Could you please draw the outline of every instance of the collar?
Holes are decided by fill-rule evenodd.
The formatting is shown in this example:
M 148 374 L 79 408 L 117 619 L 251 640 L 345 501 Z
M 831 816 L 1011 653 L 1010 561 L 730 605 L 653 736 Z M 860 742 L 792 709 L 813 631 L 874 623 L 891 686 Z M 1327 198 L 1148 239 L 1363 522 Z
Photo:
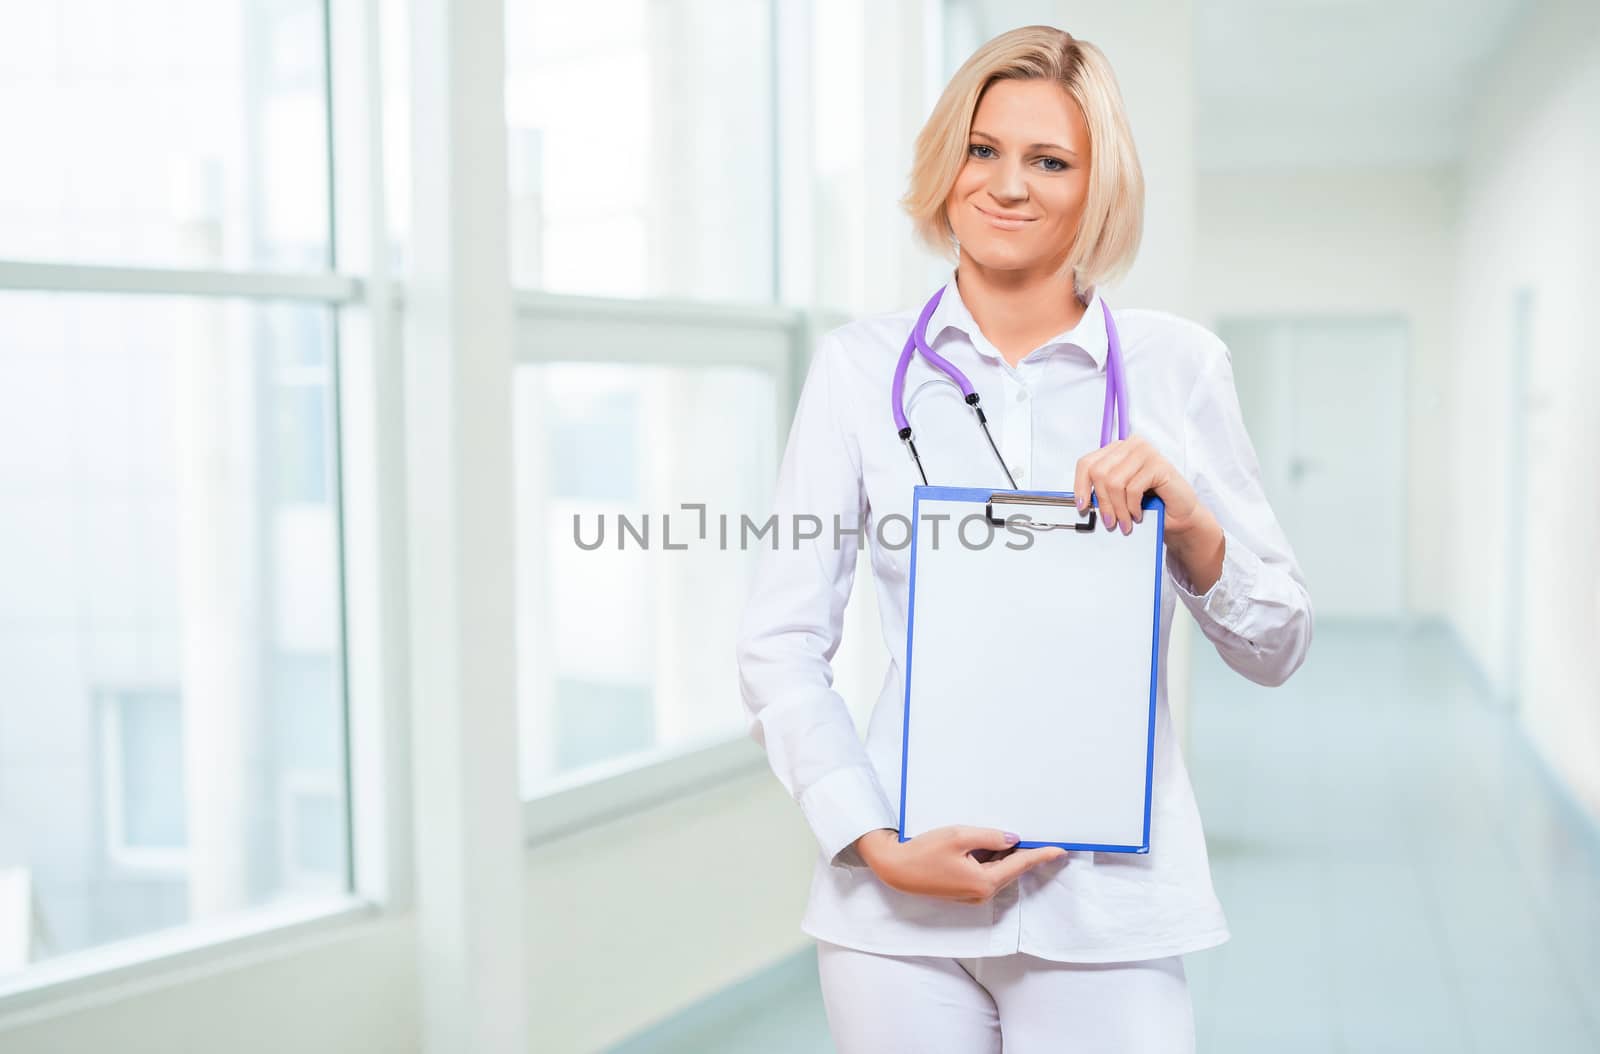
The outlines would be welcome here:
M 946 328 L 953 328 L 965 333 L 978 353 L 1000 361 L 1002 356 L 980 329 L 962 298 L 953 268 L 951 276 L 944 288 L 944 292 L 929 321 L 927 331 L 929 347 L 934 347 Z M 1104 369 L 1108 352 L 1108 335 L 1097 285 L 1091 289 L 1089 302 L 1083 316 L 1075 326 L 1052 337 L 1044 346 L 1069 345 L 1082 349 L 1092 357 L 1098 369 Z

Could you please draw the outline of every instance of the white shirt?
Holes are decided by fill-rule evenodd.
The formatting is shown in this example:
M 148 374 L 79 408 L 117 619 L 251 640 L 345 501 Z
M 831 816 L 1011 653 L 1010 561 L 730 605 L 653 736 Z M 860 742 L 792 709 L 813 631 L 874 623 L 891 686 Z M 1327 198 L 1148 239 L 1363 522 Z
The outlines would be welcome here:
M 778 546 L 764 544 L 739 632 L 738 663 L 750 734 L 765 748 L 775 775 L 797 801 L 820 846 L 801 931 L 834 943 L 888 954 L 975 957 L 1023 952 L 1064 962 L 1124 961 L 1185 953 L 1220 944 L 1230 935 L 1211 881 L 1202 825 L 1168 707 L 1166 659 L 1175 600 L 1180 598 L 1228 665 L 1259 685 L 1281 684 L 1302 663 L 1312 637 L 1312 610 L 1302 574 L 1263 492 L 1258 462 L 1241 418 L 1227 347 L 1197 323 L 1155 310 L 1114 309 L 1128 388 L 1131 430 L 1149 440 L 1186 478 L 1223 527 L 1226 549 L 1219 581 L 1199 596 L 1169 555 L 1160 616 L 1160 652 L 1149 853 L 1076 852 L 1030 869 L 986 903 L 972 904 L 897 891 L 877 878 L 852 847 L 860 834 L 898 825 L 909 561 L 902 530 L 886 525 L 881 546 L 874 531 L 877 519 L 896 512 L 907 525 L 918 474 L 892 420 L 891 381 L 898 355 L 922 305 L 846 324 L 821 337 L 799 401 L 777 482 Z M 929 344 L 970 378 L 1000 450 L 1020 489 L 1071 491 L 1078 458 L 1099 446 L 1108 337 L 1097 290 L 1078 324 L 1010 366 L 979 329 L 960 296 L 953 273 L 927 329 Z M 906 375 L 905 407 L 930 484 L 1006 487 L 1006 481 L 958 388 L 918 353 Z M 869 546 L 889 664 L 862 743 L 830 669 L 861 544 Z M 845 530 L 865 524 L 861 535 L 832 531 L 836 515 Z M 805 513 L 821 518 L 822 531 L 800 522 Z

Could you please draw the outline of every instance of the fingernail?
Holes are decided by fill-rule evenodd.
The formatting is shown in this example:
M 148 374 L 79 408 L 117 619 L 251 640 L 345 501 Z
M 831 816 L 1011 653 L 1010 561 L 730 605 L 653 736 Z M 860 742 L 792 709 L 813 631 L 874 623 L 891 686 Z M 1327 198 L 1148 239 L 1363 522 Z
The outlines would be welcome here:
M 1005 838 L 1008 844 L 1014 844 L 1020 840 L 1019 836 L 1017 834 L 1009 832 L 1003 832 Z
M 1131 534 L 1132 522 L 1124 522 L 1122 525 L 1122 530 L 1125 535 Z

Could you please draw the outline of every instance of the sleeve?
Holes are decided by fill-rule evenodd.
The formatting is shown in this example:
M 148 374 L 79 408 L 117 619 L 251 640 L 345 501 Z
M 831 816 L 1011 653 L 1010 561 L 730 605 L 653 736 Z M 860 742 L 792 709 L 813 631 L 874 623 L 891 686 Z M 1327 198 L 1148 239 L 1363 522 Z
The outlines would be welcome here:
M 834 866 L 866 867 L 852 845 L 860 835 L 880 827 L 898 829 L 898 818 L 875 773 L 842 696 L 833 688 L 832 658 L 840 642 L 843 614 L 852 587 L 867 505 L 858 448 L 846 428 L 835 357 L 843 351 L 835 335 L 824 335 L 807 373 L 785 450 L 774 497 L 775 544 L 763 544 L 751 590 L 740 620 L 736 660 L 749 733 L 765 749 L 773 772 L 799 805 L 827 860 Z
M 1265 496 L 1257 457 L 1244 426 L 1227 348 L 1218 341 L 1219 350 L 1197 380 L 1186 411 L 1185 429 L 1189 478 L 1201 502 L 1215 515 L 1224 533 L 1224 557 L 1220 578 L 1204 594 L 1196 594 L 1189 579 L 1169 552 L 1167 565 L 1179 597 L 1228 666 L 1259 685 L 1281 685 L 1303 663 L 1313 635 L 1313 611 L 1305 580 L 1286 537 Z

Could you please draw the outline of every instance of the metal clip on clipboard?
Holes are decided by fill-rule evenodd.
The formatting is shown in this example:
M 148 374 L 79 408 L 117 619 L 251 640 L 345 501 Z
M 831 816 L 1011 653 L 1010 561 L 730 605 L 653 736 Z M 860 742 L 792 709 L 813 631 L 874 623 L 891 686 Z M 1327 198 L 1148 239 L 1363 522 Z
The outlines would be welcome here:
M 1043 531 L 1069 528 L 1081 533 L 1094 532 L 1096 520 L 1096 509 L 1092 507 L 1080 516 L 1073 501 L 1057 497 L 1003 492 L 992 493 L 986 505 L 986 515 L 990 523 L 999 526 L 1007 526 L 1012 516 L 1021 518 L 1013 525 L 1029 529 Z

